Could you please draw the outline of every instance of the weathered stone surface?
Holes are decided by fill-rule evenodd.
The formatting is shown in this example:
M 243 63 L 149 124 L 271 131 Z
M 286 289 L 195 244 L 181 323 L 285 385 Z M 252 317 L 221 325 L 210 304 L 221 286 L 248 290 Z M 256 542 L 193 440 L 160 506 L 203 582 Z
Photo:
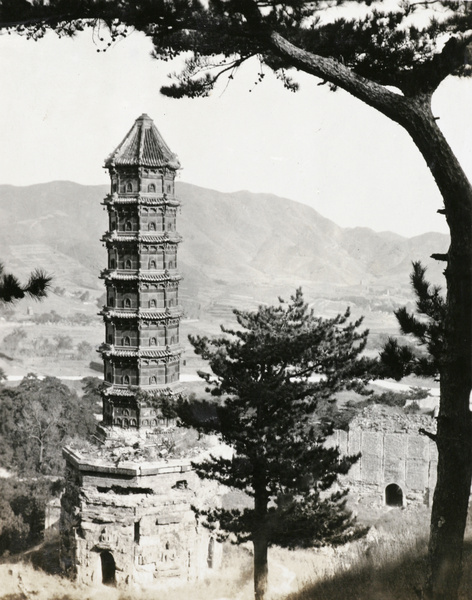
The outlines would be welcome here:
M 217 566 L 222 551 L 208 530 L 199 525 L 191 508 L 197 501 L 204 504 L 206 498 L 215 499 L 215 488 L 208 489 L 186 465 L 164 464 L 147 465 L 146 469 L 135 469 L 135 465 L 128 464 L 126 470 L 107 465 L 102 455 L 96 470 L 93 460 L 88 457 L 83 460 L 77 451 L 72 455 L 65 451 L 67 466 L 67 479 L 66 490 L 62 500 L 61 528 L 62 532 L 62 565 L 74 574 L 79 582 L 89 584 L 106 582 L 108 578 L 113 578 L 117 585 L 124 587 L 132 584 L 151 585 L 163 579 L 186 580 L 196 578 Z M 131 470 L 136 474 L 132 477 L 128 476 Z
M 434 432 L 435 424 L 433 419 L 424 415 L 408 415 L 398 409 L 374 405 L 365 409 L 351 423 L 347 432 L 335 432 L 333 439 L 343 453 L 353 454 L 361 453 L 361 458 L 351 469 L 345 480 L 350 488 L 351 494 L 385 502 L 385 488 L 391 484 L 399 485 L 404 501 L 430 503 L 436 480 L 437 452 L 435 444 L 427 437 L 418 433 L 421 428 Z

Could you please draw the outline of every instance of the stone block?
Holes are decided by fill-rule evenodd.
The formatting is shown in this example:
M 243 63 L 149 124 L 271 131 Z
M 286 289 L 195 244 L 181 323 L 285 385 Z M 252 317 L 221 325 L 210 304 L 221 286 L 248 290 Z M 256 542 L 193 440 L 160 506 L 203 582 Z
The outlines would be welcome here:
M 410 459 L 407 461 L 406 480 L 407 488 L 414 491 L 421 491 L 426 489 L 428 485 L 429 471 L 429 462 L 423 459 Z

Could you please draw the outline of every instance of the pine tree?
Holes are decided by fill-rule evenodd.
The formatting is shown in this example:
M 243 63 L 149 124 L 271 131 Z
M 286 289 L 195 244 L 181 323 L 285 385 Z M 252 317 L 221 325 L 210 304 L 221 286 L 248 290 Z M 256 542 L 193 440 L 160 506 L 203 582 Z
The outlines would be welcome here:
M 6 303 L 10 303 L 28 296 L 35 299 L 41 299 L 45 297 L 53 277 L 48 276 L 44 271 L 37 269 L 32 272 L 26 284 L 21 284 L 17 277 L 12 274 L 5 272 L 3 264 L 0 263 L 0 300 Z
M 446 313 L 446 303 L 439 286 L 432 286 L 426 279 L 426 268 L 419 262 L 414 262 L 412 273 L 410 277 L 412 288 L 416 297 L 416 314 L 410 312 L 404 307 L 394 311 L 402 334 L 413 337 L 415 345 L 399 344 L 396 339 L 390 338 L 381 353 L 380 358 L 385 370 L 385 374 L 398 380 L 408 375 L 413 374 L 424 377 L 438 377 L 441 373 L 444 356 L 444 329 Z
M 451 244 L 445 256 L 447 289 L 440 404 L 437 439 L 438 455 L 438 474 L 431 517 L 430 574 L 425 594 L 435 600 L 456 600 L 461 574 L 463 539 L 472 479 L 472 418 L 468 407 L 472 385 L 472 186 L 440 128 L 432 107 L 432 96 L 439 86 L 448 76 L 470 76 L 472 72 L 472 3 L 467 0 L 407 0 L 370 2 L 333 0 L 210 0 L 204 3 L 197 0 L 56 0 L 29 2 L 25 0 L 0 0 L 0 25 L 39 40 L 49 28 L 62 35 L 71 35 L 88 26 L 109 28 L 112 42 L 134 30 L 142 31 L 153 40 L 155 58 L 166 59 L 188 52 L 185 68 L 162 91 L 174 97 L 207 95 L 222 76 L 234 77 L 240 65 L 253 57 L 274 71 L 288 89 L 296 90 L 297 84 L 289 70 L 295 68 L 314 76 L 334 89 L 341 88 L 401 126 L 409 135 L 423 157 L 443 197 L 445 214 L 451 235 Z M 346 14 L 338 9 L 344 4 L 350 9 Z M 265 76 L 261 66 L 260 81 Z
M 218 523 L 220 530 L 237 542 L 252 541 L 254 548 L 254 584 L 256 600 L 262 600 L 266 591 L 268 567 L 267 548 L 274 544 L 289 547 L 343 543 L 361 534 L 346 506 L 346 491 L 330 491 L 338 476 L 346 473 L 359 456 L 341 457 L 337 448 L 329 448 L 324 445 L 327 428 L 316 419 L 316 408 L 331 399 L 336 392 L 348 388 L 363 392 L 372 362 L 359 356 L 365 347 L 368 331 L 358 331 L 362 321 L 348 323 L 349 311 L 332 319 L 316 318 L 304 300 L 300 289 L 288 302 L 281 301 L 277 307 L 262 306 L 255 312 L 235 311 L 239 329 L 222 328 L 223 336 L 211 339 L 204 337 L 189 337 L 195 352 L 208 362 L 211 372 L 198 373 L 207 382 L 207 390 L 220 399 L 215 413 L 199 410 L 194 401 L 181 403 L 177 411 L 184 423 L 207 433 L 214 433 L 234 451 L 231 459 L 213 456 L 194 465 L 197 475 L 243 491 L 252 498 L 252 507 L 244 510 L 215 509 L 206 514 L 210 524 Z

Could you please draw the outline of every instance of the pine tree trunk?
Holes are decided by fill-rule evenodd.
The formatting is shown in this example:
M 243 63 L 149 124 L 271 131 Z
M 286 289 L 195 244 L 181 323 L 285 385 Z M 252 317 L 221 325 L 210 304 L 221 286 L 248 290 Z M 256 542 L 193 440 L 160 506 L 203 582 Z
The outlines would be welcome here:
M 430 569 L 426 591 L 427 597 L 436 600 L 456 600 L 461 577 L 463 540 L 472 478 L 472 425 L 469 401 L 472 383 L 472 187 L 458 161 L 437 125 L 431 110 L 431 98 L 433 91 L 413 97 L 405 97 L 355 73 L 338 61 L 310 53 L 294 45 L 277 33 L 273 32 L 269 35 L 272 50 L 301 70 L 335 84 L 399 124 L 406 129 L 423 156 L 443 197 L 451 238 L 446 270 L 447 290 L 447 309 L 445 329 L 444 360 L 441 365 L 440 404 L 437 429 L 438 475 L 433 501 L 429 547 Z
M 472 424 L 469 400 L 472 387 L 472 187 L 431 114 L 429 99 L 421 99 L 414 103 L 414 116 L 398 120 L 408 131 L 423 155 L 437 183 L 443 197 L 451 238 L 446 270 L 447 290 L 447 304 L 444 351 L 440 369 L 440 406 L 437 425 L 438 469 L 432 509 L 429 547 L 430 569 L 425 596 L 434 600 L 457 600 L 462 570 L 462 550 L 472 478 Z
M 254 494 L 254 512 L 256 529 L 252 532 L 252 536 L 254 551 L 254 588 L 255 600 L 264 600 L 267 591 L 268 581 L 268 546 L 267 523 L 267 512 L 268 498 L 266 484 L 266 479 L 265 466 L 255 459 L 254 464 L 253 478 Z
M 260 535 L 258 531 L 254 536 L 253 540 L 254 552 L 254 586 L 255 600 L 264 600 L 267 591 L 268 579 L 268 546 L 266 537 L 263 531 Z

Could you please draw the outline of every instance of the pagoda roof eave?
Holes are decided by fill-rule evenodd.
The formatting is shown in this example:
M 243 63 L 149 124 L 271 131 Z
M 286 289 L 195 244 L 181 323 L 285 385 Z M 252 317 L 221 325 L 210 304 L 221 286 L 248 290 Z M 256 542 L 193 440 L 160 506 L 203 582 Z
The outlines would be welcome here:
M 160 168 L 167 167 L 174 171 L 180 169 L 180 163 L 176 155 L 170 149 L 162 137 L 156 126 L 147 114 L 142 114 L 135 122 L 122 141 L 112 153 L 105 159 L 105 167 L 109 168 L 124 167 L 137 167 Z
M 170 198 L 164 193 L 158 197 L 149 197 L 140 195 L 130 196 L 122 196 L 116 193 L 107 195 L 102 203 L 103 205 L 124 204 L 137 204 L 145 206 L 168 206 L 179 207 L 181 204 L 179 200 L 175 198 Z

